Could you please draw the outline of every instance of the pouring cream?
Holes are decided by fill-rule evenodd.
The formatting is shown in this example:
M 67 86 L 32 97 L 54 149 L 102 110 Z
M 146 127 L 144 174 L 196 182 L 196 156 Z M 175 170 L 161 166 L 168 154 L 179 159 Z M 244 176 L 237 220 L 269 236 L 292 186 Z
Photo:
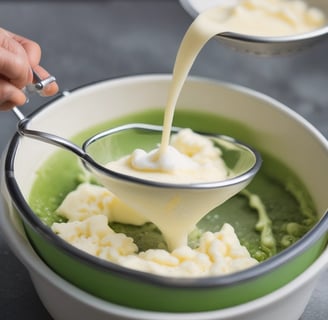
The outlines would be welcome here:
M 325 15 L 317 8 L 308 7 L 305 2 L 297 0 L 292 1 L 280 0 L 244 0 L 233 6 L 220 6 L 209 9 L 200 14 L 191 25 L 184 36 L 177 54 L 173 72 L 173 76 L 169 91 L 167 103 L 164 116 L 162 140 L 158 151 L 152 152 L 151 156 L 138 152 L 138 162 L 140 166 L 136 165 L 132 168 L 136 170 L 146 171 L 146 163 L 149 163 L 149 171 L 154 171 L 154 166 L 160 171 L 167 171 L 163 166 L 162 170 L 160 163 L 164 164 L 167 161 L 162 161 L 163 157 L 167 158 L 171 158 L 173 162 L 178 155 L 168 148 L 175 107 L 184 83 L 193 64 L 199 52 L 209 40 L 219 33 L 228 32 L 242 33 L 257 36 L 269 36 L 267 37 L 294 35 L 294 34 L 307 32 L 320 27 L 325 24 Z M 144 163 L 142 163 L 142 157 L 144 157 Z M 137 155 L 133 154 L 132 159 Z
M 227 31 L 259 36 L 285 36 L 310 31 L 324 25 L 325 21 L 325 17 L 321 11 L 315 8 L 308 8 L 306 4 L 302 1 L 270 0 L 246 0 L 239 2 L 237 6 L 216 7 L 206 10 L 196 18 L 187 31 L 182 41 L 178 51 L 173 71 L 173 78 L 171 84 L 164 117 L 164 128 L 160 150 L 160 154 L 164 153 L 169 143 L 170 132 L 173 120 L 175 106 L 184 83 L 193 64 L 199 52 L 208 41 L 216 35 Z
M 211 152 L 216 153 L 215 164 L 208 165 L 202 165 L 189 155 L 180 151 L 190 144 L 197 145 L 197 140 L 207 140 L 190 132 L 180 149 L 170 145 L 170 137 L 175 107 L 184 83 L 193 64 L 198 54 L 207 42 L 217 34 L 228 31 L 258 35 L 279 36 L 308 31 L 321 26 L 324 22 L 324 16 L 318 9 L 308 8 L 305 3 L 300 1 L 270 0 L 264 2 L 260 0 L 246 0 L 241 2 L 236 6 L 219 7 L 210 9 L 200 14 L 191 25 L 184 36 L 177 54 L 164 117 L 162 138 L 159 148 L 148 153 L 142 150 L 136 150 L 130 155 L 114 162 L 110 162 L 107 167 L 115 171 L 149 180 L 174 183 L 190 183 L 216 181 L 228 178 L 228 172 L 218 154 L 220 149 L 212 148 Z M 160 208 L 159 203 L 149 201 L 146 214 L 144 210 L 145 216 L 159 227 L 167 241 L 170 249 L 187 244 L 187 237 L 204 214 L 204 210 L 194 211 L 193 204 L 184 199 L 184 205 L 179 208 L 178 204 L 182 201 L 177 193 L 176 197 Z M 206 159 L 206 154 L 200 154 L 197 159 Z M 179 209 L 190 213 L 187 218 Z M 125 194 L 126 200 L 131 198 Z M 224 197 L 222 202 L 228 199 Z

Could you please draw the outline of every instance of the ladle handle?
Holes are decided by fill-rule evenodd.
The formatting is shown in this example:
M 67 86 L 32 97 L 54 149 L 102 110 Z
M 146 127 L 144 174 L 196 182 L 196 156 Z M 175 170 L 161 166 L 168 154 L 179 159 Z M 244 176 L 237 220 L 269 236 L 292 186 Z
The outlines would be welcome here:
M 63 148 L 75 154 L 83 160 L 90 163 L 90 158 L 83 149 L 79 147 L 70 141 L 56 135 L 50 133 L 34 130 L 28 129 L 27 127 L 30 120 L 29 118 L 25 117 L 23 113 L 15 106 L 12 110 L 15 115 L 19 120 L 17 127 L 20 135 L 29 137 L 46 143 L 54 145 L 58 147 Z M 45 87 L 51 83 L 55 81 L 55 77 L 50 75 L 47 79 L 42 80 L 38 74 L 33 70 L 33 79 L 35 83 L 29 85 L 24 88 L 24 93 L 26 94 L 35 92 L 40 94 Z
M 19 120 L 17 127 L 18 131 L 20 135 L 35 139 L 44 142 L 54 145 L 58 147 L 63 148 L 75 154 L 83 160 L 89 162 L 89 157 L 84 150 L 68 140 L 56 135 L 46 132 L 28 129 L 27 127 L 29 123 L 30 119 L 25 117 L 21 111 L 15 106 L 12 110 L 13 112 Z

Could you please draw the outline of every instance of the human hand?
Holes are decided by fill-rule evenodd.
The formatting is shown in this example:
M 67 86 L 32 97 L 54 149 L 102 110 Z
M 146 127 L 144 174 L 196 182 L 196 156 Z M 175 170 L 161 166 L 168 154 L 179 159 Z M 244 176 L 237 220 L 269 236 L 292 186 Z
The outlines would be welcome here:
M 10 32 L 4 29 L 0 28 L 0 110 L 8 110 L 15 106 L 23 105 L 26 101 L 27 98 L 21 89 L 27 85 L 33 82 L 32 68 L 42 79 L 49 77 L 49 73 L 39 65 L 41 58 L 41 48 L 36 42 Z M 43 91 L 43 95 L 48 96 L 54 95 L 58 90 L 58 86 L 55 81 L 46 87 Z

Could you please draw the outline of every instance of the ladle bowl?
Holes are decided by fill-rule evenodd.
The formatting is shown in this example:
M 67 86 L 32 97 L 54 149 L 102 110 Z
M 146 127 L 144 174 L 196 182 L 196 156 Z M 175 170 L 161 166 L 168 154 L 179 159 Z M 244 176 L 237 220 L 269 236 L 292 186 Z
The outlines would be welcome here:
M 192 183 L 186 184 L 170 183 L 141 179 L 134 176 L 129 176 L 106 168 L 106 164 L 128 155 L 137 148 L 141 148 L 146 151 L 153 150 L 160 142 L 162 127 L 148 124 L 129 124 L 102 132 L 90 138 L 83 144 L 83 148 L 86 152 L 96 163 L 86 162 L 86 166 L 93 172 L 99 182 L 114 193 L 139 213 L 155 224 L 162 232 L 169 249 L 173 249 L 183 245 L 187 245 L 187 236 L 194 228 L 197 222 L 211 210 L 218 206 L 246 187 L 258 171 L 261 165 L 261 156 L 256 150 L 228 136 L 210 134 L 206 135 L 222 152 L 222 157 L 229 171 L 228 179 L 204 183 Z M 178 237 L 171 231 L 178 227 L 183 232 Z M 180 128 L 173 128 L 172 132 L 177 133 Z
M 229 31 L 218 34 L 216 38 L 222 43 L 227 45 L 239 51 L 268 56 L 293 53 L 304 49 L 313 45 L 318 42 L 328 38 L 328 23 L 326 25 L 318 29 L 309 32 L 287 36 L 276 36 L 272 37 L 260 36 L 256 36 L 231 32 Z M 194 18 L 202 11 L 211 7 L 222 5 L 227 5 L 227 1 L 223 0 L 212 1 L 208 3 L 201 0 L 179 0 L 184 9 Z M 328 2 L 324 0 L 306 0 L 305 2 L 312 6 L 316 7 L 323 11 L 328 20 Z M 229 5 L 233 5 L 237 1 L 233 2 L 230 1 Z

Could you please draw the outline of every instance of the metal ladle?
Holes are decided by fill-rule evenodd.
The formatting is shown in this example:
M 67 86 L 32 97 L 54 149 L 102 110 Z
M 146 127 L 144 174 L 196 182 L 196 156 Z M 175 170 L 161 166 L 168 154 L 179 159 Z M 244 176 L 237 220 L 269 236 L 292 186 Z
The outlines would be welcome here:
M 276 36 L 272 37 L 264 36 L 255 36 L 227 31 L 217 34 L 216 38 L 221 42 L 239 51 L 256 54 L 269 56 L 293 53 L 304 49 L 311 46 L 327 37 L 328 33 L 328 25 L 309 32 L 287 36 Z M 208 8 L 206 3 L 202 4 L 200 0 L 180 0 L 180 3 L 191 16 L 195 17 L 202 11 L 200 7 Z M 308 0 L 305 2 L 322 10 L 328 20 L 328 1 L 324 0 Z M 219 5 L 221 1 L 213 2 L 213 5 Z
M 256 150 L 230 137 L 213 134 L 205 134 L 222 150 L 222 156 L 229 170 L 229 176 L 226 180 L 201 183 L 178 184 L 147 180 L 123 174 L 104 167 L 108 162 L 116 160 L 130 153 L 137 148 L 142 148 L 146 150 L 154 149 L 160 141 L 162 126 L 143 124 L 129 124 L 107 130 L 93 136 L 85 141 L 81 148 L 70 141 L 53 134 L 28 128 L 32 119 L 25 117 L 17 107 L 12 110 L 19 120 L 17 130 L 20 135 L 42 141 L 70 151 L 79 157 L 87 169 L 92 172 L 98 181 L 124 201 L 132 208 L 152 222 L 160 229 L 170 250 L 187 243 L 187 237 L 199 220 L 210 211 L 243 189 L 252 179 L 258 171 L 261 165 L 261 156 Z M 29 89 L 33 92 L 40 92 L 45 86 L 54 81 L 54 76 L 36 83 Z M 172 226 L 184 231 L 177 238 L 172 232 Z M 180 128 L 173 128 L 171 132 L 177 132 Z M 189 208 L 186 213 L 185 207 Z

